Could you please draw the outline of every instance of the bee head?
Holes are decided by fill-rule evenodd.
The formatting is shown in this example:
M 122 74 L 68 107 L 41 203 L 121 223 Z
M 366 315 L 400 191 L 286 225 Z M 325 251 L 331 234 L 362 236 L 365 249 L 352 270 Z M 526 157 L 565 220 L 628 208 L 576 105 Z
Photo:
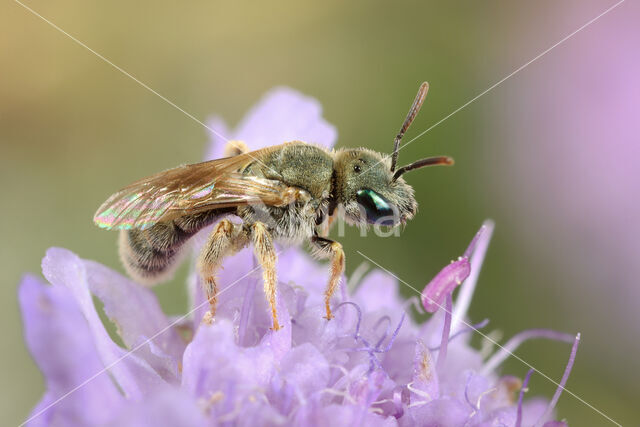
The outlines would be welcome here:
M 394 179 L 393 174 L 390 169 L 390 159 L 386 159 L 380 154 L 364 148 L 337 151 L 335 163 L 335 195 L 337 204 L 342 208 L 346 222 L 353 224 L 373 224 L 389 226 L 393 226 L 401 224 L 412 218 L 417 208 L 413 189 L 402 178 Z
M 345 220 L 354 224 L 375 224 L 389 226 L 403 224 L 414 216 L 417 209 L 413 188 L 406 183 L 402 177 L 403 174 L 412 170 L 433 165 L 453 165 L 453 159 L 445 156 L 426 158 L 396 169 L 396 165 L 402 137 L 416 116 L 424 101 L 428 90 L 428 85 L 425 81 L 421 86 L 402 126 L 394 141 L 394 149 L 391 156 L 385 156 L 365 148 L 341 150 L 336 153 L 335 162 L 335 180 L 334 187 L 336 203 L 344 209 Z

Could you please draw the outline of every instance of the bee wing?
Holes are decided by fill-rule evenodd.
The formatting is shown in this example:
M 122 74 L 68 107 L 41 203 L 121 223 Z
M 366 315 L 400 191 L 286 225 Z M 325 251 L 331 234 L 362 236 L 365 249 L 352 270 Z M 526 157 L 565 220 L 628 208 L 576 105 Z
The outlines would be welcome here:
M 272 205 L 283 205 L 288 202 L 282 197 L 286 185 L 279 181 L 242 174 L 239 170 L 280 146 L 271 146 L 264 149 L 231 157 L 178 167 L 156 174 L 133 183 L 111 196 L 98 210 L 94 217 L 94 221 L 99 227 L 109 229 L 145 229 L 156 223 L 207 210 L 257 203 Z

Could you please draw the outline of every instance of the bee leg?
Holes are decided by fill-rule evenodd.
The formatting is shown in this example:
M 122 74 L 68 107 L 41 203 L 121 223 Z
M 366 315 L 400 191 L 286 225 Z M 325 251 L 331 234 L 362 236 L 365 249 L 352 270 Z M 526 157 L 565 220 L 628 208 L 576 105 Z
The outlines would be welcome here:
M 215 315 L 216 311 L 218 288 L 215 275 L 217 270 L 221 266 L 223 258 L 236 252 L 247 244 L 247 237 L 242 228 L 242 226 L 234 224 L 226 219 L 222 219 L 214 228 L 207 242 L 198 259 L 198 270 L 202 278 L 204 291 L 210 305 L 210 309 L 205 315 L 204 322 L 211 323 Z
M 280 328 L 277 317 L 276 300 L 277 285 L 276 262 L 276 254 L 272 237 L 265 224 L 260 222 L 252 223 L 250 232 L 256 257 L 261 265 L 263 270 L 264 291 L 269 303 L 271 310 L 273 322 L 272 329 L 278 331 Z
M 338 287 L 340 280 L 345 268 L 345 256 L 341 244 L 335 241 L 315 235 L 311 239 L 311 243 L 316 247 L 315 255 L 321 258 L 330 258 L 330 279 L 325 294 L 326 319 L 330 321 L 333 317 L 330 306 L 330 300 Z
M 245 142 L 238 140 L 231 140 L 225 145 L 224 152 L 224 157 L 230 157 L 242 154 L 250 151 L 249 148 Z
M 331 215 L 326 218 L 326 220 L 321 223 L 318 228 L 319 230 L 319 234 L 324 237 L 324 236 L 328 236 L 334 223 L 335 223 L 335 219 L 337 218 L 337 213 L 333 212 L 335 213 Z

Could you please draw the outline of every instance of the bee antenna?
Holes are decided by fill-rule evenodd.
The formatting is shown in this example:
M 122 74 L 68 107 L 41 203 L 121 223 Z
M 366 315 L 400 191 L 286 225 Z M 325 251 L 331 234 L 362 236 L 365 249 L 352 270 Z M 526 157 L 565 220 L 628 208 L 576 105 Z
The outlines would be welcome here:
M 398 134 L 395 138 L 394 145 L 394 149 L 392 155 L 391 172 L 395 171 L 400 143 L 404 134 L 407 130 L 417 115 L 426 97 L 430 85 L 426 82 L 423 82 L 420 87 L 412 105 Z
M 406 172 L 428 166 L 443 165 L 453 165 L 454 163 L 453 158 L 446 156 L 440 156 L 436 157 L 433 157 L 422 159 L 408 165 L 404 166 L 400 168 L 394 173 L 393 180 L 394 181 Z

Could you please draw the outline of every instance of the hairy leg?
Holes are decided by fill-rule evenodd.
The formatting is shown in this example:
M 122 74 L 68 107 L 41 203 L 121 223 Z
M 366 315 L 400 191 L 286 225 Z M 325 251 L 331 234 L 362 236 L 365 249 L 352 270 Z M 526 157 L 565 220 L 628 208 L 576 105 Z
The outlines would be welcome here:
M 251 225 L 250 231 L 256 257 L 261 265 L 263 270 L 264 291 L 270 306 L 272 314 L 273 324 L 272 329 L 275 330 L 281 329 L 277 319 L 276 299 L 277 285 L 276 262 L 276 253 L 273 243 L 273 239 L 265 224 L 260 222 L 257 222 Z
M 210 309 L 205 315 L 205 320 L 208 324 L 213 320 L 216 311 L 218 287 L 215 275 L 222 263 L 223 258 L 236 252 L 247 244 L 247 237 L 241 225 L 237 225 L 226 219 L 224 219 L 215 226 L 205 246 L 200 255 L 198 262 L 198 270 L 202 278 L 204 291 L 210 305 Z
M 345 267 L 345 256 L 341 244 L 335 241 L 322 237 L 316 236 L 311 237 L 311 244 L 316 248 L 315 255 L 321 258 L 330 258 L 330 279 L 325 294 L 326 319 L 329 320 L 333 318 L 330 306 L 330 300 L 337 289 L 340 282 L 341 275 L 343 274 Z

